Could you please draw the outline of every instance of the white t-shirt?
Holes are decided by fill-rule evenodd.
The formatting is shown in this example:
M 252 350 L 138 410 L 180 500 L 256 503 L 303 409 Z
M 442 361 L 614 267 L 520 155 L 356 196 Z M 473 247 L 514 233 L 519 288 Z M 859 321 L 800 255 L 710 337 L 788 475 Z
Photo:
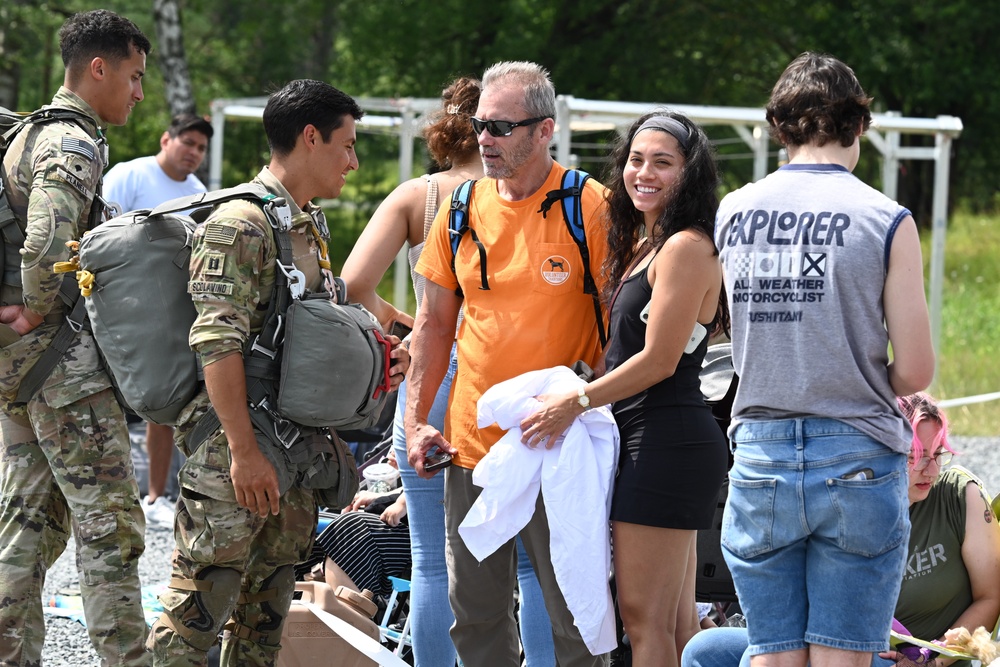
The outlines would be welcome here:
M 155 156 L 147 156 L 117 164 L 108 171 L 103 180 L 103 197 L 110 202 L 116 202 L 121 206 L 122 212 L 154 207 L 166 201 L 176 198 L 207 191 L 205 185 L 192 173 L 183 181 L 177 181 L 169 177 L 158 164 Z

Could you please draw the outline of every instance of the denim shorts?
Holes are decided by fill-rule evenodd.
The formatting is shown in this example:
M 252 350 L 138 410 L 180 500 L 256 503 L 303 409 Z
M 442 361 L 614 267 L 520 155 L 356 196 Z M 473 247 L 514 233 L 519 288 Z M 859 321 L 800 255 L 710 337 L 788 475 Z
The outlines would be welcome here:
M 893 451 L 844 422 L 820 417 L 742 423 L 733 432 L 734 458 L 721 538 L 725 559 L 731 571 L 741 606 L 748 620 L 751 655 L 803 649 L 812 644 L 853 651 L 873 652 L 887 649 L 889 630 L 904 570 L 910 528 L 907 491 L 906 456 Z

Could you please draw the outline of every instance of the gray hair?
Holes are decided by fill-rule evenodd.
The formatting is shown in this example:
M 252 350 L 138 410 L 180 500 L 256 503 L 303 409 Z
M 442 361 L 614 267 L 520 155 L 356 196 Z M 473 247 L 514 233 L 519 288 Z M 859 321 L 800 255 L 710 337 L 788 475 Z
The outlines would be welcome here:
M 493 65 L 486 70 L 482 78 L 482 86 L 484 92 L 493 86 L 516 85 L 524 89 L 524 108 L 529 117 L 545 116 L 554 118 L 556 113 L 555 102 L 555 91 L 548 70 L 534 63 L 525 61 L 504 61 Z

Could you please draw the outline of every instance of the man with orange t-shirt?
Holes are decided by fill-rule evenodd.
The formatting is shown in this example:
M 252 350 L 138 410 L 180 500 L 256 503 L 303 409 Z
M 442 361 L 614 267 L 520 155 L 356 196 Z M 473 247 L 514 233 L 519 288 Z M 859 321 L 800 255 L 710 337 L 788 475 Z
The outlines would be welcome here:
M 446 471 L 445 504 L 450 600 L 457 620 L 450 633 L 462 662 L 468 667 L 518 664 L 517 635 L 512 613 L 515 548 L 513 539 L 480 563 L 467 549 L 457 529 L 481 491 L 472 482 L 473 469 L 504 433 L 497 425 L 482 429 L 477 426 L 477 400 L 491 386 L 524 373 L 583 360 L 593 366 L 602 353 L 592 297 L 583 292 L 582 257 L 560 213 L 543 217 L 540 208 L 547 192 L 560 189 L 563 170 L 547 151 L 554 132 L 555 92 L 546 70 L 530 62 L 503 62 L 488 68 L 482 79 L 483 88 L 474 123 L 486 176 L 475 184 L 468 209 L 470 233 L 464 234 L 452 264 L 447 205 L 438 212 L 416 270 L 428 279 L 412 338 L 413 369 L 405 414 L 408 460 L 421 477 L 433 475 L 423 469 L 428 452 L 436 448 L 453 455 L 453 465 Z M 537 573 L 551 618 L 557 660 L 561 666 L 588 667 L 607 664 L 607 655 L 594 656 L 587 650 L 557 585 L 550 556 L 548 523 L 540 495 L 534 516 L 520 534 Z M 607 251 L 606 233 L 601 215 L 605 189 L 590 179 L 580 196 L 593 276 L 599 276 Z M 427 423 L 428 412 L 446 368 L 464 294 L 464 318 L 457 337 L 458 365 L 443 435 Z

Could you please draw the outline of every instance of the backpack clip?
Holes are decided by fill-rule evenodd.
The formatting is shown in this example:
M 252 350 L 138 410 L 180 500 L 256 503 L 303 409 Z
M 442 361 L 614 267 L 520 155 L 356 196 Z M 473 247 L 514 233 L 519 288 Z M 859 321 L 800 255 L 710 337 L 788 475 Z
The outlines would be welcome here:
M 543 218 L 547 218 L 547 214 L 554 203 L 568 197 L 579 197 L 581 192 L 580 187 L 571 187 L 547 192 L 545 199 L 537 212 L 542 214 Z
M 288 280 L 288 288 L 292 298 L 297 300 L 303 296 L 305 291 L 305 277 L 303 273 L 292 265 L 290 268 L 279 261 L 275 263 Z
M 288 449 L 298 440 L 301 434 L 301 430 L 297 425 L 281 416 L 271 405 L 266 395 L 258 402 L 249 404 L 251 409 L 256 410 L 262 410 L 270 416 L 272 423 L 274 436 L 280 442 L 282 446 Z
M 280 230 L 288 232 L 292 229 L 292 217 L 290 208 L 284 198 L 272 196 L 273 198 L 268 199 L 264 205 L 266 211 L 271 218 L 278 221 Z

